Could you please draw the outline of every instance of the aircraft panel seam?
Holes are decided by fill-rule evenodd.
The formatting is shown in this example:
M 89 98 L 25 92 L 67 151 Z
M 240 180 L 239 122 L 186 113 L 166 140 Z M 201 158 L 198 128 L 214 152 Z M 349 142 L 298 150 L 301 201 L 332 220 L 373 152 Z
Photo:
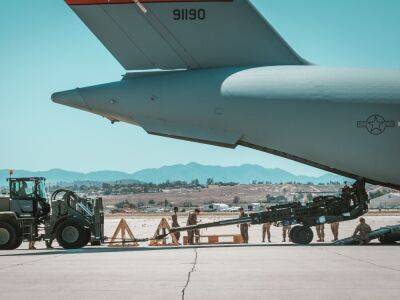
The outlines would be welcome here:
M 155 62 L 150 59 L 146 54 L 132 39 L 129 35 L 120 25 L 107 11 L 104 7 L 101 7 L 101 8 L 104 12 L 110 19 L 119 29 L 126 37 L 135 48 L 140 51 L 145 58 L 152 64 L 154 68 L 157 68 L 157 66 Z M 135 8 L 136 10 L 136 7 Z
M 201 67 L 200 65 L 195 59 L 186 49 L 175 36 L 168 28 L 165 24 L 161 22 L 159 18 L 150 10 L 148 10 L 148 14 L 152 14 L 151 15 L 159 24 L 172 38 L 176 42 L 178 46 L 180 46 L 188 58 L 192 60 L 196 65 L 192 66 L 192 64 L 188 61 L 182 55 L 171 43 L 154 25 L 149 19 L 144 16 L 143 16 L 148 24 L 154 29 L 165 42 L 175 53 L 187 66 L 188 67 L 194 68 Z

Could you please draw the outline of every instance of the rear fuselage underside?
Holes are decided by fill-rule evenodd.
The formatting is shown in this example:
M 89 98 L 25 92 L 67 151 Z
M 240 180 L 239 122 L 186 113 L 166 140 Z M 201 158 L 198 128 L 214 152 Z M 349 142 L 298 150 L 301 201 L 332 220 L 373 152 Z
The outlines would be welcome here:
M 284 66 L 282 67 L 227 68 L 186 71 L 144 73 L 126 76 L 122 81 L 53 94 L 53 101 L 95 113 L 113 120 L 128 122 L 143 127 L 148 133 L 234 148 L 239 144 L 278 155 L 346 176 L 356 178 L 365 178 L 368 182 L 400 188 L 399 164 L 400 142 L 400 72 L 392 71 L 339 69 L 310 66 Z

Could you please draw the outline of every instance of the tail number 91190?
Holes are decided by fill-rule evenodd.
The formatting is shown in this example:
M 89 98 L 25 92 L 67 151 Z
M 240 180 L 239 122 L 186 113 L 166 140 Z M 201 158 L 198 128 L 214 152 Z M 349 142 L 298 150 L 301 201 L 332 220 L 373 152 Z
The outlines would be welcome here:
M 174 20 L 178 21 L 179 20 L 204 20 L 206 17 L 206 13 L 205 9 L 174 9 L 173 12 L 173 16 Z

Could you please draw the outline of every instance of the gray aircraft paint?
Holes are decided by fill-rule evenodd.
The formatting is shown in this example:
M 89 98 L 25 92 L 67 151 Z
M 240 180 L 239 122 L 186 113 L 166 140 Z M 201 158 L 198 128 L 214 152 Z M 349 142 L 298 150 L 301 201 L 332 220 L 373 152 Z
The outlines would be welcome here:
M 257 65 L 297 65 L 307 63 L 297 55 L 272 27 L 247 0 L 237 0 L 224 3 L 220 1 L 203 2 L 163 3 L 142 3 L 147 9 L 146 14 L 134 3 L 122 5 L 71 5 L 72 9 L 92 31 L 122 65 L 126 70 L 149 69 L 187 69 Z M 174 20 L 172 13 L 175 8 L 186 9 L 204 9 L 206 13 L 206 19 L 192 21 Z
M 272 66 L 279 60 L 271 59 L 272 55 L 252 57 L 258 67 L 202 68 L 203 62 L 197 70 L 162 71 L 127 74 L 122 81 L 58 93 L 52 96 L 53 101 L 104 116 L 111 120 L 118 120 L 141 126 L 149 133 L 232 148 L 241 145 L 261 150 L 354 178 L 365 178 L 370 182 L 400 188 L 398 152 L 400 154 L 400 71 L 338 69 L 307 65 L 284 43 L 268 24 L 259 18 L 260 23 L 252 23 L 257 32 L 267 29 L 264 34 L 273 41 L 281 41 L 280 48 L 288 50 L 276 56 L 287 66 Z M 79 6 L 73 8 L 95 32 L 100 29 L 91 23 L 98 18 L 97 14 L 88 21 L 91 9 L 107 11 L 117 9 L 119 5 L 101 5 L 97 6 Z M 235 65 L 229 55 L 221 64 L 216 63 L 219 57 L 203 49 L 204 55 L 195 51 L 196 61 L 209 61 L 211 66 Z M 212 4 L 219 9 L 220 5 L 230 6 L 258 14 L 246 0 L 238 0 L 231 3 Z M 189 27 L 187 36 L 181 38 L 182 44 L 189 45 L 198 28 Z M 145 6 L 154 13 L 153 6 L 157 8 L 157 13 L 163 13 L 170 4 L 157 4 Z M 132 67 L 145 67 L 141 64 L 136 66 L 136 58 L 127 58 Z M 238 52 L 242 58 L 248 49 L 240 48 Z M 115 18 L 121 14 L 124 21 L 130 17 L 124 14 L 115 12 Z M 226 42 L 232 46 L 236 42 L 228 38 Z M 169 58 L 160 57 L 163 62 L 170 62 Z M 106 45 L 113 45 L 111 41 L 106 41 Z M 237 64 L 249 62 L 245 59 Z M 162 67 L 162 63 L 157 63 L 157 67 Z M 180 29 L 185 28 L 182 22 Z

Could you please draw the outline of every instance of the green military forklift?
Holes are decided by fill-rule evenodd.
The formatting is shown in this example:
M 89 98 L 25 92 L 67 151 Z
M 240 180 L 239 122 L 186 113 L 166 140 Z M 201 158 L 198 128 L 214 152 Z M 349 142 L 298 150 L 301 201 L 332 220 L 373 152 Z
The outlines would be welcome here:
M 46 193 L 45 178 L 41 177 L 32 177 L 28 178 L 9 178 L 9 196 L 0 196 L 0 250 L 10 250 L 18 248 L 24 240 L 31 243 L 44 240 L 49 247 L 50 247 L 53 240 L 57 240 L 60 246 L 66 249 L 75 249 L 84 247 L 90 243 L 93 245 L 100 245 L 104 240 L 104 221 L 103 204 L 101 198 L 91 199 L 79 197 L 77 194 L 71 191 L 62 189 L 55 191 L 49 199 Z

